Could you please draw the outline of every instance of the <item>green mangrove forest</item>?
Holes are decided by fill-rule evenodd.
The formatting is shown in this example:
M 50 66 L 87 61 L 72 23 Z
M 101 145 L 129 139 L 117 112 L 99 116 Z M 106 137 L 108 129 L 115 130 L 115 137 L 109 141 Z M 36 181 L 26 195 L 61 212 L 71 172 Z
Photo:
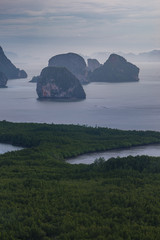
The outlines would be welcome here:
M 68 164 L 65 159 L 73 157 L 86 153 L 151 144 L 160 143 L 160 132 L 148 131 L 125 131 L 114 129 L 73 125 L 40 124 L 36 123 L 13 123 L 5 121 L 0 121 L 0 143 L 8 143 L 24 147 L 22 150 L 10 152 L 0 155 L 0 240 L 105 240 L 159 240 L 160 232 L 160 157 L 138 156 L 134 157 L 130 156 L 125 158 L 112 158 L 106 162 L 103 158 L 96 159 L 93 164 L 87 165 L 83 164 L 75 165 Z

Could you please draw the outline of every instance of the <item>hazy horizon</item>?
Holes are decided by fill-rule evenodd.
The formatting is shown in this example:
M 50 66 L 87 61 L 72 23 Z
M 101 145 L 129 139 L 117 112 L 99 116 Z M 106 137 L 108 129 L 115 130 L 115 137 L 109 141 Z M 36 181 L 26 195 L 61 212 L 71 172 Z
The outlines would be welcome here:
M 53 53 L 49 52 L 40 56 L 32 56 L 28 54 L 29 55 L 19 55 L 15 52 L 9 51 L 5 51 L 5 49 L 3 49 L 5 54 L 6 55 L 8 59 L 10 59 L 15 66 L 21 69 L 25 69 L 28 73 L 34 72 L 32 71 L 35 70 L 35 74 L 39 74 L 42 69 L 43 68 L 47 66 L 48 66 L 48 62 L 51 57 L 57 55 L 55 54 L 60 54 L 64 53 L 73 52 L 73 51 L 56 52 L 52 54 Z M 94 58 L 96 59 L 102 64 L 107 60 L 110 54 L 115 53 L 116 53 L 126 58 L 126 60 L 136 64 L 138 64 L 138 62 L 131 56 L 127 56 L 127 54 L 135 54 L 135 56 L 138 56 L 139 53 L 132 52 L 128 52 L 112 51 L 111 52 L 103 51 L 91 53 L 90 55 L 80 53 L 75 51 L 74 53 L 76 53 L 82 56 L 86 62 L 87 65 L 87 59 L 90 58 Z M 145 53 L 150 52 L 154 50 L 152 50 L 148 51 Z M 144 63 L 145 61 L 147 62 L 144 57 Z M 126 53 L 126 57 L 125 55 Z

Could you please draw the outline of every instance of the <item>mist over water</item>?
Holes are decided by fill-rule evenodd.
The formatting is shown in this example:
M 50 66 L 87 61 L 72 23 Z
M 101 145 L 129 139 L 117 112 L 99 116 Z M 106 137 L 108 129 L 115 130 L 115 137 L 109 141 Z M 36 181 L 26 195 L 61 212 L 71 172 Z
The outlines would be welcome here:
M 87 97 L 85 100 L 77 102 L 66 102 L 44 101 L 40 101 L 37 99 L 36 88 L 36 83 L 29 83 L 33 75 L 38 75 L 42 69 L 32 67 L 30 70 L 28 79 L 8 80 L 8 88 L 4 89 L 0 89 L 0 110 L 1 108 L 0 120 L 4 120 L 16 122 L 31 122 L 50 123 L 77 124 L 93 126 L 101 126 L 113 128 L 124 129 L 151 130 L 155 130 L 160 131 L 160 63 L 135 63 L 140 69 L 140 81 L 131 83 L 93 83 L 83 86 Z

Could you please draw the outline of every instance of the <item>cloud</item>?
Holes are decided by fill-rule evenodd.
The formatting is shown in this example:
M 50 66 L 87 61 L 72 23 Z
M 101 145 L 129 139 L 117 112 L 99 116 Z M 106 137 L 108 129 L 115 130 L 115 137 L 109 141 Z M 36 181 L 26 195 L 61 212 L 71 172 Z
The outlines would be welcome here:
M 76 15 L 77 14 L 87 14 L 85 13 L 95 14 L 100 16 L 101 14 L 114 13 L 121 12 L 126 14 L 134 11 L 139 12 L 143 10 L 151 12 L 155 9 L 156 11 L 160 5 L 157 0 L 152 0 L 152 2 L 149 0 L 141 0 L 141 2 L 136 0 L 131 2 L 132 1 L 126 0 L 122 1 L 118 0 L 107 1 L 99 0 L 87 0 L 89 1 L 81 0 L 82 1 L 68 0 L 66 3 L 66 0 L 56 1 L 58 0 L 38 0 L 34 1 L 30 0 L 1 0 L 0 10 L 2 14 L 27 14 L 32 16 L 43 15 L 50 13 L 51 14 L 57 14 L 62 15 L 67 13 Z
M 142 46 L 142 41 L 146 42 L 146 44 L 152 42 L 153 46 L 158 36 L 158 30 L 160 19 L 160 4 L 159 0 L 136 0 L 132 1 L 128 0 L 111 0 L 113 1 L 105 0 L 59 0 L 61 1 L 53 0 L 35 0 L 37 1 L 29 0 L 1 0 L 0 9 L 0 27 L 3 38 L 11 37 L 13 38 L 17 36 L 20 40 L 24 37 L 33 38 L 37 38 L 37 42 L 41 39 L 61 39 L 60 43 L 70 40 L 78 43 L 83 42 L 92 42 L 94 44 L 100 45 L 104 47 L 106 44 L 111 45 L 129 45 L 127 44 L 133 45 L 133 41 Z

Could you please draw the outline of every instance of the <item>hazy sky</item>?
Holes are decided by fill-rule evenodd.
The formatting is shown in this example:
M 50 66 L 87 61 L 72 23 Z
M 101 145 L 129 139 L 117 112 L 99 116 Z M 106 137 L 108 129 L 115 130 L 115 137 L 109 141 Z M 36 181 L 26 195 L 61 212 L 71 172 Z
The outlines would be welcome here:
M 99 51 L 135 51 L 140 52 L 155 49 L 160 49 L 160 0 L 83 0 L 0 0 L 0 45 L 7 51 L 17 52 L 18 55 L 34 55 L 36 57 L 43 55 L 47 57 L 59 53 L 73 51 L 79 53 L 88 54 Z

